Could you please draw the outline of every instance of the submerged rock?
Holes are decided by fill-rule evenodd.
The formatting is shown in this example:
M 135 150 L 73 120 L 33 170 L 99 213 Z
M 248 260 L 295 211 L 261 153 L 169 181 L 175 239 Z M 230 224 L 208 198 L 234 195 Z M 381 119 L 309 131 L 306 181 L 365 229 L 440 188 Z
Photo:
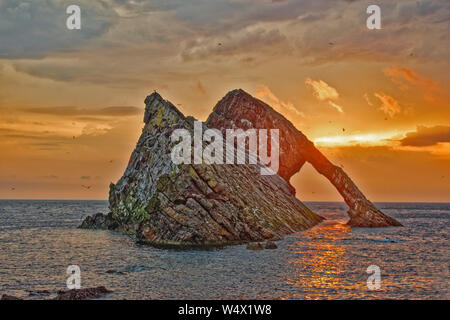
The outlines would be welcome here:
M 115 270 L 109 269 L 111 270 L 107 270 L 106 273 L 111 274 L 125 275 L 126 273 L 122 271 Z
M 35 295 L 42 296 L 46 296 L 51 294 L 50 291 L 46 290 L 30 290 L 29 292 L 29 296 L 37 296 Z
M 171 136 L 175 129 L 184 129 L 193 136 L 194 124 L 193 117 L 186 117 L 171 103 L 155 92 L 145 99 L 146 106 L 144 118 L 145 126 L 124 173 L 118 182 L 110 185 L 109 203 L 113 219 L 122 227 L 134 231 L 139 242 L 156 245 L 219 245 L 278 238 L 286 234 L 312 227 L 323 219 L 314 213 L 291 194 L 288 183 L 277 175 L 260 175 L 261 164 L 250 165 L 214 164 L 175 164 L 171 159 L 171 151 L 178 141 L 172 141 Z
M 350 208 L 348 212 L 350 219 L 347 223 L 353 227 L 371 227 L 402 226 L 398 221 L 386 215 L 379 210 L 368 200 L 347 175 L 342 168 L 334 165 L 317 149 L 311 141 L 288 120 L 265 103 L 253 97 L 241 89 L 230 92 L 218 102 L 205 124 L 209 127 L 223 130 L 231 128 L 240 128 L 244 130 L 253 129 L 279 129 L 280 135 L 280 168 L 278 173 L 286 182 L 301 169 L 305 162 L 309 162 L 318 172 L 326 177 L 336 188 Z M 295 189 L 289 184 L 291 192 L 295 195 Z
M 258 242 L 251 242 L 253 243 L 248 243 L 246 247 L 249 250 L 253 250 L 255 251 L 262 250 L 264 249 L 262 244 Z
M 83 221 L 79 228 L 84 229 L 95 229 L 114 230 L 118 228 L 119 226 L 118 222 L 113 219 L 112 214 L 111 212 L 107 214 L 99 213 L 98 213 L 92 216 L 87 216 Z
M 265 244 L 264 248 L 267 249 L 276 249 L 279 247 L 272 241 L 267 241 Z

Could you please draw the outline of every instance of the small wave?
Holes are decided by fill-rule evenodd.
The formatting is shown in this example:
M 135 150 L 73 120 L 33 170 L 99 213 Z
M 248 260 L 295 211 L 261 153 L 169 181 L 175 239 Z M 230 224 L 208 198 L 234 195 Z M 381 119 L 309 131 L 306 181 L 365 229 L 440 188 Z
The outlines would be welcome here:
M 375 242 L 388 243 L 397 243 L 398 241 L 393 239 L 387 238 L 368 238 L 367 240 Z

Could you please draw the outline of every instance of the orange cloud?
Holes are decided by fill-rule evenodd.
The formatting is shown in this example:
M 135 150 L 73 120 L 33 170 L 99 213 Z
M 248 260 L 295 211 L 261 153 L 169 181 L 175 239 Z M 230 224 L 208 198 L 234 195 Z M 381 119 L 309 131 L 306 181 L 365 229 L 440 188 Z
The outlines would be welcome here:
M 309 78 L 305 79 L 305 84 L 313 89 L 313 93 L 316 97 L 318 99 L 322 101 L 327 100 L 334 100 L 340 97 L 336 89 L 330 86 L 325 82 L 321 80 L 316 81 Z
M 277 97 L 275 95 L 268 87 L 264 85 L 260 85 L 258 89 L 257 90 L 256 95 L 259 99 L 264 100 L 275 109 L 280 112 L 283 113 L 287 111 L 288 112 L 292 112 L 297 116 L 304 117 L 304 114 L 296 109 L 294 105 L 289 101 L 286 102 L 282 101 Z
M 314 95 L 318 100 L 323 101 L 327 101 L 329 105 L 336 109 L 338 112 L 343 113 L 343 108 L 331 100 L 336 100 L 340 97 L 336 89 L 332 87 L 322 80 L 318 80 L 318 81 L 308 78 L 304 81 L 306 85 L 311 87 Z
M 436 94 L 441 91 L 439 84 L 430 78 L 421 76 L 411 69 L 394 66 L 395 67 L 390 68 L 386 68 L 383 70 L 384 74 L 390 78 L 394 82 L 404 89 L 409 89 L 410 84 L 414 86 L 418 87 L 425 91 L 425 98 L 430 101 L 436 101 L 437 99 Z
M 373 106 L 373 104 L 371 100 L 370 99 L 369 95 L 366 93 L 365 92 L 364 96 L 363 96 L 369 106 Z
M 401 108 L 397 100 L 390 96 L 383 93 L 375 93 L 374 95 L 380 100 L 382 104 L 380 108 L 379 109 L 392 118 L 397 114 L 401 112 Z
M 328 101 L 328 104 L 333 107 L 339 112 L 342 113 L 344 112 L 342 107 L 341 106 L 337 104 L 332 101 Z

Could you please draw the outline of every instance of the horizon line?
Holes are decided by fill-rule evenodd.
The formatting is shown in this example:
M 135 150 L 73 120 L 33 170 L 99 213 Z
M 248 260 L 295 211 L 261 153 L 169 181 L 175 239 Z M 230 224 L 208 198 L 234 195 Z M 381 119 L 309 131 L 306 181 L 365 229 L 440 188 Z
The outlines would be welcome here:
M 0 201 L 104 201 L 108 202 L 108 199 L 60 199 L 40 198 L 0 198 Z M 373 203 L 424 203 L 445 204 L 450 204 L 450 201 L 370 201 Z M 342 203 L 346 204 L 344 200 L 339 201 L 335 200 L 301 200 L 297 198 L 300 202 L 313 202 Z

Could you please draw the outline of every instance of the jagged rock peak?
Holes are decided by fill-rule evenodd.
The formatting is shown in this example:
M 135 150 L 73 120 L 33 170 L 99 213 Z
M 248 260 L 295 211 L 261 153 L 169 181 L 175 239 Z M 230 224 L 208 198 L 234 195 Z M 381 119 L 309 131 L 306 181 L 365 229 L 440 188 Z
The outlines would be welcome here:
M 147 96 L 144 102 L 146 106 L 144 116 L 144 123 L 148 124 L 151 119 L 157 117 L 162 115 L 157 113 L 163 111 L 170 113 L 174 116 L 183 119 L 185 118 L 183 114 L 169 101 L 163 99 L 159 93 L 155 91 L 151 95 Z

